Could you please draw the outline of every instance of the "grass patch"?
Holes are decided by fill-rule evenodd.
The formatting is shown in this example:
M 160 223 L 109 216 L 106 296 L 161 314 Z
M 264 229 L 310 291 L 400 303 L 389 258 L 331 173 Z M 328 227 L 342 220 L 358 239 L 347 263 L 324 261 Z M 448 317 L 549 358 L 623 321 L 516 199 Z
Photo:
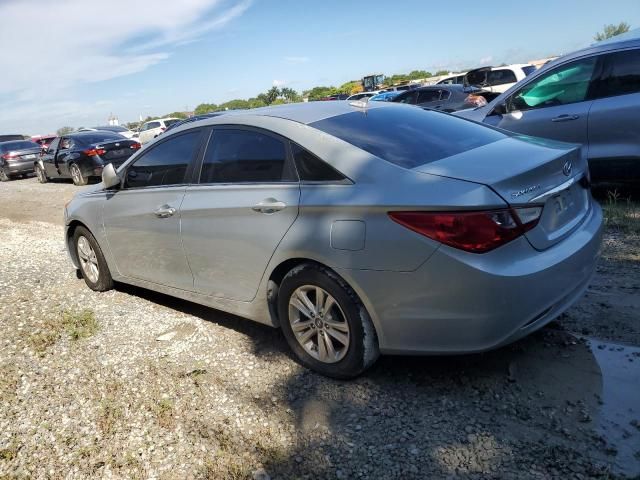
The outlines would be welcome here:
M 0 449 L 0 460 L 10 461 L 16 458 L 20 447 L 18 443 L 13 438 L 6 447 Z
M 617 190 L 607 191 L 607 199 L 602 203 L 606 227 L 610 230 L 617 230 L 625 233 L 640 234 L 640 203 L 632 201 L 631 197 L 623 198 Z
M 74 311 L 66 311 L 62 313 L 62 326 L 71 339 L 75 341 L 81 339 L 93 336 L 99 330 L 99 325 L 92 310 L 88 309 L 85 309 L 78 312 Z
M 164 398 L 153 403 L 153 410 L 157 419 L 159 425 L 165 428 L 170 428 L 174 423 L 174 402 L 170 399 Z

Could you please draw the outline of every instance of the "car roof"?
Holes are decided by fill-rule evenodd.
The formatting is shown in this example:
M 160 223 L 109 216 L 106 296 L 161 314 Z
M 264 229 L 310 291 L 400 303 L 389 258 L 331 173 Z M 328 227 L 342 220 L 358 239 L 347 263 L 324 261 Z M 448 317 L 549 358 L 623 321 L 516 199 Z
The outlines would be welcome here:
M 325 119 L 357 111 L 363 111 L 363 107 L 354 105 L 352 101 L 341 101 L 337 100 L 328 102 L 320 101 L 297 103 L 266 107 L 262 107 L 248 110 L 229 111 L 224 115 L 218 116 L 198 121 L 204 124 L 216 124 L 223 123 L 225 119 L 228 115 L 261 116 L 266 116 L 279 118 L 304 124 L 308 124 Z M 384 108 L 390 106 L 385 102 L 374 102 L 365 107 L 366 109 L 379 108 Z

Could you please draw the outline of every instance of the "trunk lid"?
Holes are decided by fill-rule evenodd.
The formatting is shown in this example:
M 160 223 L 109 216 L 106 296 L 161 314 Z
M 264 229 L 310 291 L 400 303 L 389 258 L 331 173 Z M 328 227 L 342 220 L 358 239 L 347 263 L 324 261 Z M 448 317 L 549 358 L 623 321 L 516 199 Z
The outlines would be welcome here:
M 121 164 L 140 148 L 138 141 L 127 139 L 123 137 L 123 139 L 109 142 L 102 142 L 92 145 L 92 148 L 100 149 L 104 149 L 105 153 L 100 156 L 105 164 L 112 163 L 117 167 Z
M 588 168 L 579 146 L 529 137 L 511 137 L 499 141 L 418 167 L 416 171 L 487 185 L 504 199 L 510 206 L 519 207 L 543 206 L 543 210 L 537 226 L 524 234 L 535 249 L 543 250 L 562 240 L 577 228 L 590 208 L 590 196 L 588 186 Z

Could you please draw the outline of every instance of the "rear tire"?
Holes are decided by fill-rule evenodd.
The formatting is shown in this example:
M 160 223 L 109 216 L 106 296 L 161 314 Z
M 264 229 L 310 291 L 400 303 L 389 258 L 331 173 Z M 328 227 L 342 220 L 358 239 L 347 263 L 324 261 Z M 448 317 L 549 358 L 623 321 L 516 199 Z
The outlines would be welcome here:
M 341 379 L 348 379 L 358 376 L 373 364 L 379 356 L 378 341 L 374 326 L 363 304 L 346 282 L 329 269 L 315 263 L 305 263 L 294 268 L 284 277 L 278 291 L 278 314 L 283 333 L 290 347 L 303 365 L 326 376 Z M 301 305 L 308 308 L 299 309 L 294 305 Z
M 84 227 L 80 226 L 75 229 L 73 236 L 73 246 L 80 265 L 80 272 L 88 287 L 95 291 L 106 291 L 113 288 L 113 280 L 103 254 L 96 240 L 89 230 Z
M 40 165 L 36 165 L 35 170 L 37 177 L 39 183 L 43 184 L 48 182 L 48 179 L 44 170 Z
M 77 164 L 73 163 L 69 167 L 69 171 L 71 175 L 74 185 L 78 186 L 82 186 L 87 185 L 88 178 L 83 175 L 80 169 Z

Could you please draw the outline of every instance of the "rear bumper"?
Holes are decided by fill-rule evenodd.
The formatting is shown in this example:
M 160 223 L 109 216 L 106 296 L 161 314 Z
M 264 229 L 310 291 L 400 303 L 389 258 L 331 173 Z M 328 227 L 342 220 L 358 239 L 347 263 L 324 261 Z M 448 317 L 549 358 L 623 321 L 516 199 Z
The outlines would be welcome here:
M 32 160 L 21 162 L 6 162 L 3 168 L 7 174 L 13 175 L 18 174 L 34 173 L 34 161 Z
M 340 270 L 363 300 L 371 315 L 377 330 L 381 351 L 385 353 L 420 354 L 453 354 L 486 351 L 514 341 L 540 328 L 570 307 L 585 291 L 594 272 L 601 242 L 602 224 L 602 209 L 594 202 L 579 228 L 563 241 L 544 251 L 535 251 L 523 236 L 494 251 L 479 256 L 444 246 L 440 247 L 425 264 L 413 272 L 388 272 L 357 270 Z

